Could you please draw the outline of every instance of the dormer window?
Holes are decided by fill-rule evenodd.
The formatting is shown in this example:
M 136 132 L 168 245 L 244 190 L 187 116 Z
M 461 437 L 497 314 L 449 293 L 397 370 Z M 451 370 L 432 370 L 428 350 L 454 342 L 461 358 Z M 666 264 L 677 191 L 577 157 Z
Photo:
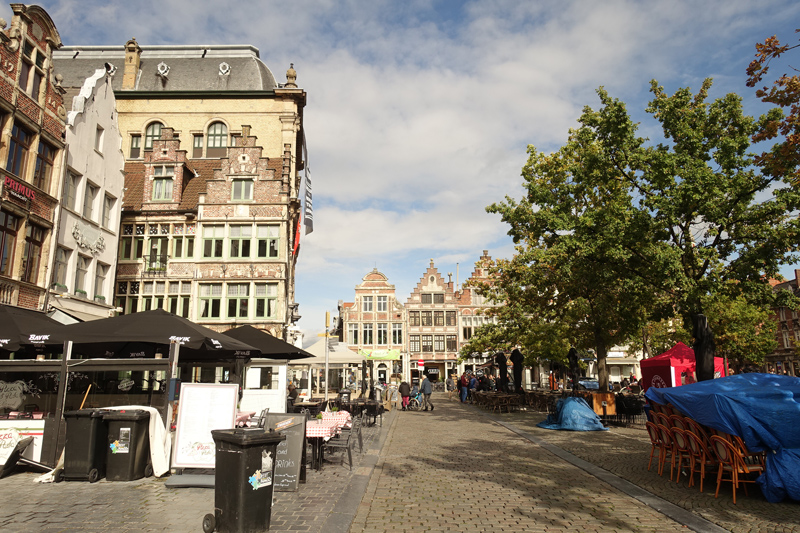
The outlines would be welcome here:
M 227 141 L 228 133 L 226 125 L 221 122 L 215 122 L 209 126 L 207 135 L 208 136 L 206 157 L 225 157 L 227 154 Z
M 155 201 L 172 201 L 173 184 L 174 176 L 174 166 L 170 165 L 158 165 L 154 167 L 152 194 L 152 199 Z
M 253 199 L 253 179 L 234 179 L 232 182 L 232 201 L 245 201 Z
M 159 122 L 154 122 L 149 125 L 146 129 L 145 134 L 145 150 L 152 150 L 154 140 L 160 139 L 161 135 L 161 130 L 164 125 Z

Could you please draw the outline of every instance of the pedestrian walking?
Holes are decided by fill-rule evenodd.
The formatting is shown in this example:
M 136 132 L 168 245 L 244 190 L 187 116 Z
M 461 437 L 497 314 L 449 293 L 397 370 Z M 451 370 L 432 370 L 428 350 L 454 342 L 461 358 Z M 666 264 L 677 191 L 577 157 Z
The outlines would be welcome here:
M 408 383 L 404 381 L 399 385 L 398 390 L 401 396 L 402 402 L 402 410 L 406 411 L 408 406 L 410 394 L 410 387 Z
M 453 375 L 450 375 L 446 380 L 446 388 L 448 392 L 448 400 L 452 400 L 453 393 L 456 391 L 455 382 L 453 378 Z
M 430 406 L 430 410 L 433 411 L 434 407 L 432 403 L 431 404 L 432 385 L 427 376 L 425 375 L 420 385 L 420 391 L 423 395 L 423 399 L 422 403 L 424 411 L 428 411 Z
M 469 379 L 466 370 L 462 375 L 460 380 L 461 388 L 461 402 L 465 404 L 468 391 Z

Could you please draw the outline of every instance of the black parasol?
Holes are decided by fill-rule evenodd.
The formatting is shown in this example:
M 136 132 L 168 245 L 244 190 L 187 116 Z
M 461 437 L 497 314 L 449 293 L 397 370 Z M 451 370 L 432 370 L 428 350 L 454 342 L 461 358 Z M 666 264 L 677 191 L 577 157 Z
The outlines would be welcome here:
M 59 347 L 63 345 L 66 331 L 64 325 L 50 318 L 42 312 L 33 310 L 4 305 L 0 305 L 0 350 L 7 352 L 16 352 L 29 349 L 36 351 L 42 351 L 45 346 Z
M 300 348 L 275 337 L 267 332 L 249 325 L 245 325 L 226 331 L 225 335 L 243 342 L 256 348 L 261 351 L 261 357 L 285 360 L 298 360 L 313 357 L 313 355 Z

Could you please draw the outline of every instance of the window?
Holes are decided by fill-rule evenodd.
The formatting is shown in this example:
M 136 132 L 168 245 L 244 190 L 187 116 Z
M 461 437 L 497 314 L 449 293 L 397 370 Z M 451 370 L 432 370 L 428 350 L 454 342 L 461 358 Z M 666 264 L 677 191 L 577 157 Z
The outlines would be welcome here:
M 173 257 L 178 258 L 193 258 L 193 253 L 194 237 L 184 236 L 173 237 Z
M 141 157 L 141 134 L 135 134 L 131 136 L 130 154 L 128 158 L 135 159 Z
M 422 352 L 433 352 L 433 335 L 422 335 Z
M 160 122 L 154 122 L 147 127 L 145 133 L 145 150 L 152 150 L 154 140 L 160 139 L 161 135 L 161 130 L 163 126 Z
M 224 226 L 220 225 L 215 226 L 203 226 L 203 258 L 221 258 L 223 255 Z
M 0 211 L 0 274 L 7 276 L 11 275 L 12 266 L 18 228 L 19 218 L 11 214 Z
M 122 235 L 120 239 L 120 249 L 119 258 L 125 260 L 137 260 L 143 258 L 144 240 L 144 224 L 139 224 L 135 225 L 131 224 L 123 224 L 122 229 Z
M 70 251 L 62 247 L 58 247 L 56 253 L 54 275 L 54 283 L 66 286 L 66 280 L 68 261 L 70 255 Z
M 231 258 L 246 258 L 250 257 L 250 250 L 252 231 L 252 225 L 233 225 L 229 227 L 230 255 Z
M 102 154 L 103 150 L 104 136 L 104 129 L 98 125 L 96 129 L 95 144 L 94 149 L 98 152 Z
M 421 294 L 421 303 L 424 304 L 431 304 L 432 302 L 432 295 L 430 294 Z
M 434 325 L 437 326 L 444 326 L 444 312 L 442 311 L 435 311 L 434 314 Z
M 434 338 L 434 351 L 439 352 L 443 352 L 445 349 L 445 340 L 444 335 L 435 335 Z
M 388 324 L 384 323 L 378 323 L 377 326 L 377 340 L 376 344 L 380 345 L 384 345 L 388 344 Z
M 409 325 L 412 326 L 420 326 L 420 312 L 418 311 L 409 311 Z
M 154 165 L 152 199 L 155 201 L 172 201 L 173 197 L 174 166 L 170 165 Z
M 791 348 L 789 334 L 788 330 L 784 329 L 782 332 L 783 347 L 786 348 Z
M 368 345 L 373 345 L 373 324 L 363 324 L 363 343 L 361 344 Z
M 456 312 L 454 311 L 446 311 L 446 325 L 449 326 L 456 326 Z
M 45 55 L 36 48 L 32 43 L 25 41 L 23 45 L 23 59 L 20 74 L 19 85 L 21 89 L 30 95 L 32 99 L 38 102 L 43 78 L 43 71 Z
M 234 179 L 232 182 L 232 201 L 244 201 L 253 199 L 253 179 Z
M 148 241 L 149 253 L 147 261 L 147 271 L 165 271 L 167 267 L 168 247 L 168 238 L 165 236 L 151 236 Z
M 13 174 L 21 177 L 24 175 L 28 153 L 32 139 L 32 135 L 20 126 L 19 124 L 15 123 L 12 129 L 12 133 L 9 142 L 9 149 L 6 169 Z
M 409 338 L 409 350 L 412 352 L 420 352 L 420 336 L 418 335 L 410 335 Z
M 466 341 L 470 339 L 472 335 L 472 317 L 462 317 L 462 335 L 464 340 Z
M 195 134 L 193 137 L 193 147 L 192 158 L 203 158 L 203 134 Z
M 104 198 L 102 217 L 102 225 L 104 228 L 111 229 L 111 214 L 115 203 L 115 199 L 107 195 Z
M 41 140 L 39 144 L 34 174 L 33 184 L 44 191 L 49 192 L 50 183 L 56 151 L 56 148 Z
M 388 297 L 386 296 L 377 296 L 377 311 L 380 312 L 386 312 L 388 309 Z
M 403 329 L 401 323 L 392 323 L 392 345 L 403 345 L 403 334 L 402 336 Z
M 431 326 L 432 324 L 432 312 L 430 311 L 422 311 L 421 314 L 421 325 L 424 326 Z
M 444 302 L 444 294 L 442 293 L 437 293 L 433 294 L 433 303 L 436 304 L 443 304 Z
M 222 284 L 202 284 L 199 286 L 200 304 L 200 318 L 209 319 L 216 319 L 220 318 L 222 290 Z
M 176 282 L 170 282 L 169 289 L 170 296 L 169 299 L 169 312 L 187 318 L 189 317 L 190 302 L 191 282 Z
M 450 352 L 454 352 L 457 351 L 457 336 L 455 335 L 447 335 L 446 338 L 446 350 Z
M 78 255 L 76 267 L 76 273 L 74 291 L 77 294 L 80 290 L 83 294 L 86 292 L 85 287 L 86 276 L 90 260 L 84 256 Z
M 77 207 L 76 203 L 77 197 L 77 190 L 80 182 L 81 176 L 68 169 L 65 182 L 62 201 L 65 207 L 74 211 Z
M 43 240 L 44 240 L 45 230 L 28 222 L 26 232 L 26 240 L 22 258 L 23 262 L 22 266 L 23 270 L 22 275 L 22 280 L 32 283 L 36 283 L 39 272 L 39 265 Z
M 349 323 L 348 326 L 348 335 L 347 339 L 349 345 L 358 345 L 358 333 L 359 329 L 357 323 Z
M 249 291 L 249 283 L 232 283 L 227 285 L 228 307 L 228 318 L 248 318 Z
M 257 225 L 258 253 L 258 258 L 276 258 L 280 255 L 278 254 L 279 236 L 279 225 Z
M 222 122 L 217 122 L 210 125 L 208 129 L 207 157 L 224 157 L 227 153 L 227 127 Z
M 278 283 L 257 283 L 255 286 L 255 314 L 256 318 L 277 318 L 277 301 Z
M 95 199 L 99 190 L 99 187 L 87 182 L 85 190 L 83 211 L 83 215 L 85 219 L 92 220 L 93 214 L 93 210 Z
M 123 310 L 121 314 L 128 314 L 137 312 L 138 308 L 138 297 L 140 286 L 140 282 L 119 282 L 117 286 L 117 296 L 115 301 L 115 305 Z
M 94 292 L 93 297 L 104 297 L 106 278 L 110 266 L 97 263 L 94 287 Z
M 373 310 L 373 297 L 371 296 L 363 296 L 362 299 L 362 311 L 365 312 L 372 312 Z
M 780 309 L 779 307 L 779 316 L 781 321 L 785 321 L 786 319 L 786 309 L 785 307 L 781 307 Z

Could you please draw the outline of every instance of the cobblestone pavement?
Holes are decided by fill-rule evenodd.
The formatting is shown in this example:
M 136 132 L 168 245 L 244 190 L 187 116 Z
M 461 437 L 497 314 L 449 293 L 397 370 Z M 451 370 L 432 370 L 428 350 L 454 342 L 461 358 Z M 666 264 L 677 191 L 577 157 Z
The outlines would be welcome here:
M 464 406 L 441 396 L 434 399 L 436 409 L 432 412 L 400 412 L 394 422 L 371 479 L 364 499 L 351 528 L 351 532 L 372 532 L 467 531 L 471 532 L 530 531 L 686 531 L 685 527 L 541 447 L 497 424 L 473 406 Z
M 151 478 L 128 482 L 64 482 L 57 484 L 40 484 L 33 481 L 38 474 L 16 473 L 0 480 L 0 532 L 152 532 L 156 531 L 185 532 L 202 531 L 202 518 L 214 510 L 214 490 L 205 488 L 167 488 L 163 479 Z M 346 463 L 341 467 L 338 454 L 318 472 L 309 469 L 307 483 L 300 485 L 298 492 L 275 492 L 270 532 L 346 532 L 360 502 L 380 450 L 381 436 L 386 437 L 391 419 L 391 413 L 380 425 L 364 428 L 364 454 L 354 450 L 352 472 Z

